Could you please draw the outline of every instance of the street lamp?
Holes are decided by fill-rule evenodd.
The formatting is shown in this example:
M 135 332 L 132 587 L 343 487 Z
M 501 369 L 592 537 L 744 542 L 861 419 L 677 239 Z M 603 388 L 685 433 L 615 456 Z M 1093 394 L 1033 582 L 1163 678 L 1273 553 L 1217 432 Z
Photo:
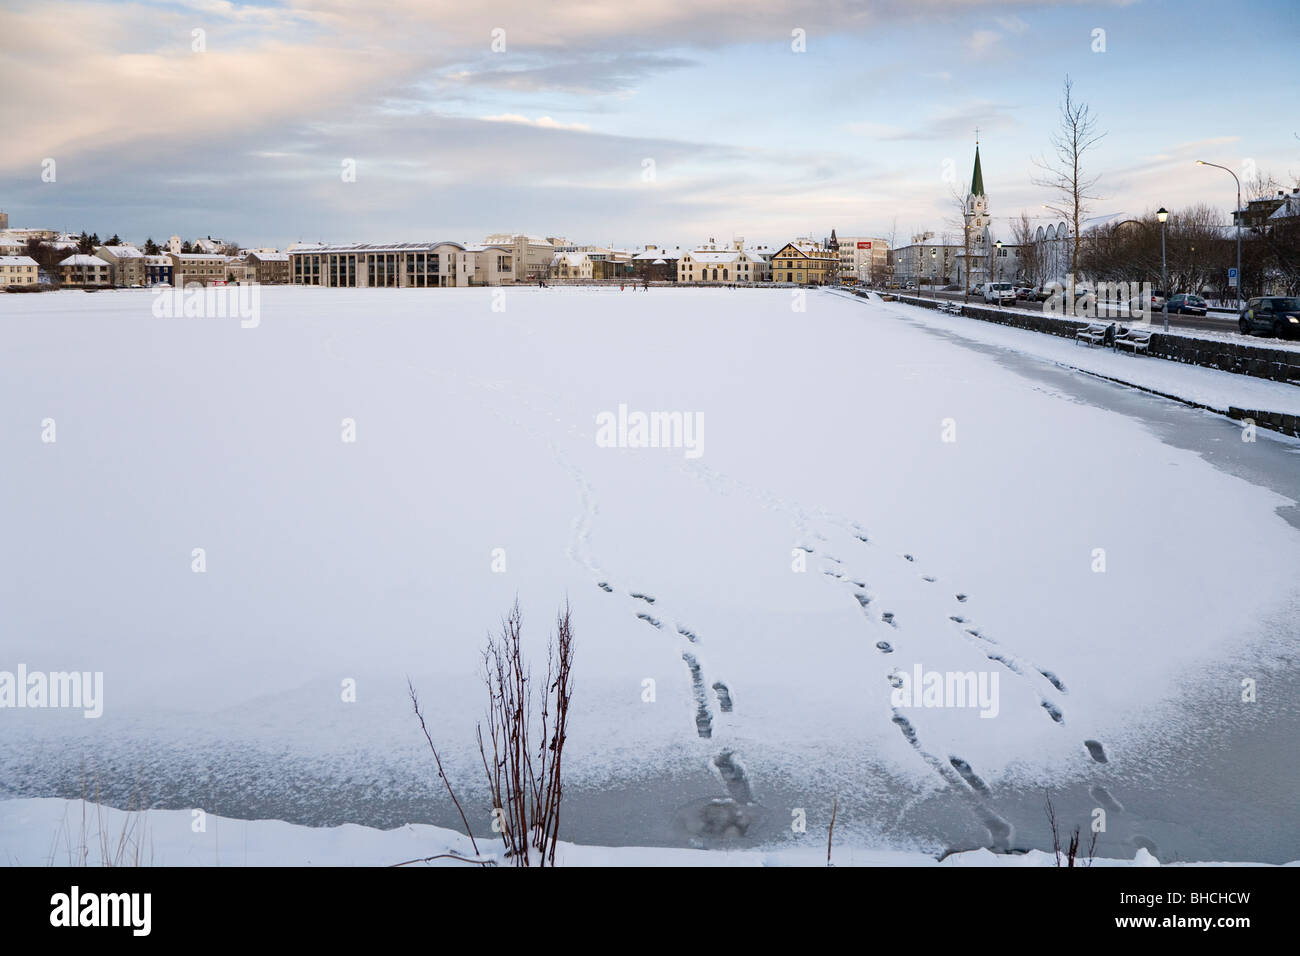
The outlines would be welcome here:
M 1167 286 L 1166 251 L 1165 236 L 1166 230 L 1165 225 L 1169 215 L 1166 209 L 1161 207 L 1156 214 L 1161 227 L 1162 251 L 1162 271 L 1163 331 L 1167 333 L 1169 329 L 1168 318 L 1168 304 L 1169 290 Z
M 1226 167 L 1204 161 L 1198 160 L 1197 164 L 1221 169 L 1230 173 L 1236 182 L 1237 188 L 1237 197 L 1234 215 L 1237 227 L 1237 276 L 1236 295 L 1238 312 L 1241 308 L 1241 285 L 1242 281 L 1241 260 L 1241 221 L 1242 217 L 1241 196 L 1241 186 L 1240 181 L 1235 172 Z
M 1003 244 L 1001 240 L 997 240 L 995 244 L 997 252 L 996 257 L 999 261 L 998 262 L 999 269 L 998 270 L 998 280 L 1001 281 L 1002 277 L 1001 249 Z

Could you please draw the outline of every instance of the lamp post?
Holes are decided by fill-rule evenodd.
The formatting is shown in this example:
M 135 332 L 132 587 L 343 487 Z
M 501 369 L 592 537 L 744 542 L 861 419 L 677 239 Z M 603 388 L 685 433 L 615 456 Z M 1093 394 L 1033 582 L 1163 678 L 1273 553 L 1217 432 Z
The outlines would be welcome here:
M 1001 259 L 1001 250 L 1003 244 L 1001 240 L 997 240 L 995 244 L 997 252 L 995 258 L 998 258 L 998 281 L 1002 281 L 1003 266 Z
M 931 268 L 930 273 L 932 290 L 932 295 L 937 297 L 937 294 L 935 290 L 935 267 L 937 259 L 937 248 L 933 247 L 931 249 Z
M 1162 207 L 1157 212 L 1157 218 L 1161 226 L 1162 255 L 1163 331 L 1167 333 L 1169 329 L 1168 316 L 1168 303 L 1169 291 L 1167 285 L 1166 250 L 1165 236 L 1166 230 L 1165 225 L 1169 215 L 1166 209 Z
M 1196 164 L 1222 169 L 1232 175 L 1237 187 L 1237 197 L 1234 218 L 1236 222 L 1237 230 L 1237 279 L 1236 292 L 1237 308 L 1240 313 L 1242 299 L 1241 294 L 1242 281 L 1243 279 L 1241 265 L 1241 220 L 1242 216 L 1241 199 L 1241 185 L 1236 173 L 1227 167 L 1199 160 Z

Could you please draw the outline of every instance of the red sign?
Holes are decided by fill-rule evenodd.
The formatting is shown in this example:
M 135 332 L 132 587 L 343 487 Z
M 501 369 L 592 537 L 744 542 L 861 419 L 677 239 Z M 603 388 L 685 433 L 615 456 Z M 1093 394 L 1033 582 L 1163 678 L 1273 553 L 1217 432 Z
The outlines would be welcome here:
M 868 241 L 863 242 L 861 241 L 857 243 L 857 249 L 870 249 L 872 246 L 872 242 Z

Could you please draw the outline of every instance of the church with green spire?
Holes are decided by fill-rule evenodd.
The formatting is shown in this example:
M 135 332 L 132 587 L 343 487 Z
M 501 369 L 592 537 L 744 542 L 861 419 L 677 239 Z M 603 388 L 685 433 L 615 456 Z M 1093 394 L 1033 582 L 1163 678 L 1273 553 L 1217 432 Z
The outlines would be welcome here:
M 988 200 L 984 186 L 978 140 L 977 138 L 970 190 L 966 198 L 964 210 L 965 232 L 965 242 L 959 261 L 959 272 L 963 275 L 966 288 L 974 288 L 987 280 L 989 274 L 990 222 Z

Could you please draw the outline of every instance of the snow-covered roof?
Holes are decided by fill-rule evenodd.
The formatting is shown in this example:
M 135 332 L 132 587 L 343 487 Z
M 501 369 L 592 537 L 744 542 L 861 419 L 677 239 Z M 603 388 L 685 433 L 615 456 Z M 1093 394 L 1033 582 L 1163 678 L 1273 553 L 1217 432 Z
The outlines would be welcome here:
M 0 266 L 37 266 L 36 260 L 26 256 L 0 256 Z
M 190 253 L 172 253 L 172 255 L 188 260 L 215 261 L 226 262 L 228 257 L 220 254 Z
M 247 257 L 256 259 L 263 262 L 285 262 L 289 261 L 289 257 L 287 253 L 278 253 L 280 252 L 270 253 L 250 252 Z
M 295 243 L 289 247 L 289 252 L 300 254 L 307 253 L 311 254 L 326 253 L 332 254 L 353 253 L 389 253 L 412 252 L 431 252 L 442 246 L 450 245 L 462 250 L 470 248 L 463 243 L 454 241 L 440 241 L 436 242 L 413 242 L 380 244 L 368 243 L 325 244 L 321 243 Z
M 1293 194 L 1286 198 L 1280 206 L 1269 216 L 1270 220 L 1280 220 L 1300 216 L 1300 196 Z
M 108 245 L 104 245 L 97 248 L 95 252 L 107 252 L 117 258 L 139 258 L 143 257 L 143 253 L 137 248 L 128 244 L 121 244 L 116 246 Z
M 556 264 L 563 262 L 572 267 L 581 266 L 584 260 L 588 259 L 587 253 L 571 253 L 558 253 L 554 255 L 552 262 Z
M 647 249 L 632 257 L 635 260 L 648 260 L 663 261 L 665 257 L 674 257 L 664 249 Z
M 104 260 L 96 256 L 81 254 L 77 254 L 62 260 L 59 264 L 61 266 L 88 266 L 107 267 L 108 263 Z
M 687 253 L 693 261 L 707 263 L 728 263 L 735 262 L 743 255 L 748 259 L 750 254 L 737 249 L 728 251 L 699 251 Z

